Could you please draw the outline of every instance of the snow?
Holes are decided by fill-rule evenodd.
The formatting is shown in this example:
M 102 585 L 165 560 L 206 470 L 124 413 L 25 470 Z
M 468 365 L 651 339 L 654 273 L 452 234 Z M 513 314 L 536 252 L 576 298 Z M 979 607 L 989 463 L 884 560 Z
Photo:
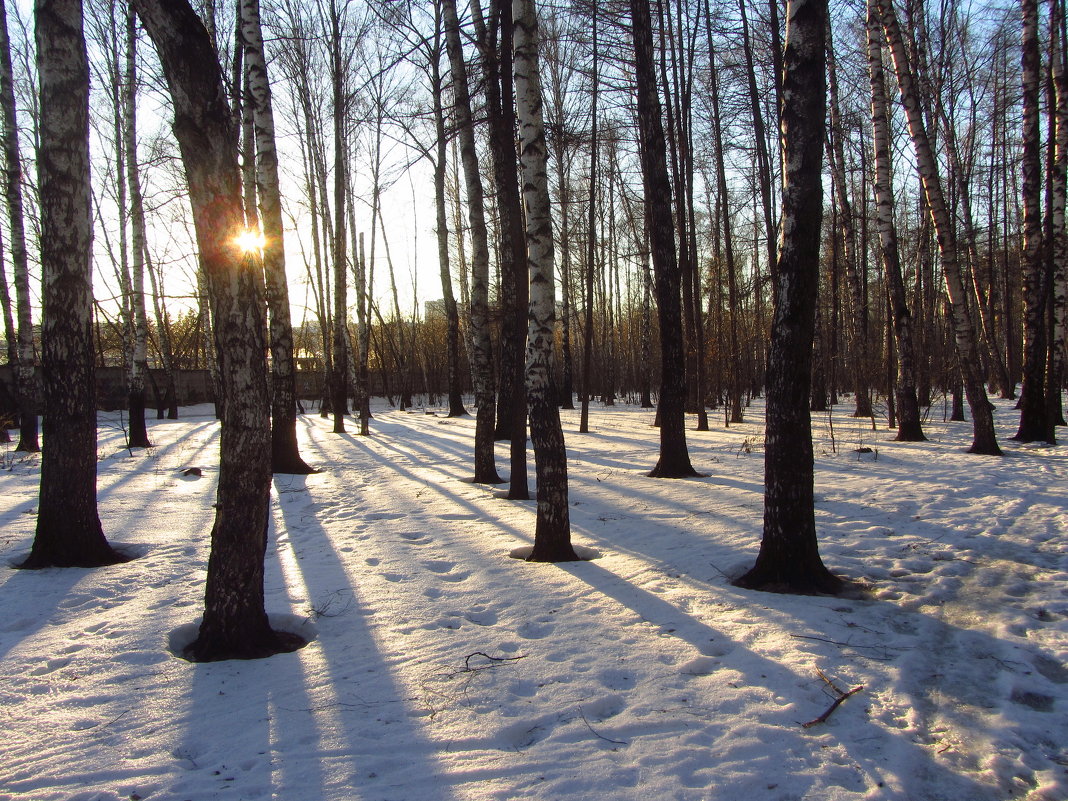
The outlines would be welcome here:
M 372 438 L 330 434 L 330 422 L 309 414 L 298 421 L 303 454 L 322 474 L 276 477 L 267 570 L 267 608 L 277 626 L 313 638 L 301 651 L 252 662 L 192 664 L 172 655 L 193 636 L 201 604 L 217 471 L 218 427 L 206 407 L 186 408 L 180 421 L 150 421 L 153 449 L 128 454 L 115 414 L 100 415 L 99 508 L 106 535 L 137 559 L 100 570 L 0 570 L 0 798 L 72 801 L 258 799 L 350 801 L 495 799 L 932 800 L 1068 799 L 1068 448 L 1011 443 L 1018 413 L 999 401 L 997 418 L 1006 458 L 968 456 L 971 424 L 928 420 L 929 443 L 896 443 L 840 406 L 832 428 L 824 414 L 815 419 L 817 521 L 824 560 L 836 572 L 871 585 L 866 598 L 797 597 L 738 590 L 727 581 L 752 564 L 758 546 L 762 508 L 762 409 L 754 403 L 745 424 L 688 434 L 694 464 L 708 478 L 666 481 L 643 476 L 657 460 L 652 412 L 626 406 L 592 409 L 590 435 L 577 434 L 577 413 L 565 411 L 574 538 L 590 561 L 548 566 L 509 559 L 511 551 L 531 545 L 535 506 L 501 499 L 500 488 L 470 484 L 474 420 L 376 409 Z M 12 564 L 28 552 L 34 530 L 39 460 L 5 451 L 0 464 L 0 556 Z M 838 691 L 864 687 L 815 725 L 835 699 Z M 203 477 L 180 475 L 190 465 L 203 468 Z

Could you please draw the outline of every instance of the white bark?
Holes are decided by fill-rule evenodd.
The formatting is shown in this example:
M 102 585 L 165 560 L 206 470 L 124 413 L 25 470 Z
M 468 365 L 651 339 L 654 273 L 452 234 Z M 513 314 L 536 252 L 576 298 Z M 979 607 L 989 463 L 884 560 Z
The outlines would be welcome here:
M 527 389 L 532 439 L 537 469 L 537 518 L 534 549 L 529 559 L 543 561 L 563 561 L 577 559 L 570 543 L 566 452 L 556 399 L 552 390 L 551 362 L 555 324 L 554 250 L 547 173 L 547 159 L 538 55 L 538 24 L 533 0 L 514 0 L 512 7 L 514 22 L 513 61 L 522 171 L 522 187 L 526 210 L 527 253 L 530 285 L 527 348 Z

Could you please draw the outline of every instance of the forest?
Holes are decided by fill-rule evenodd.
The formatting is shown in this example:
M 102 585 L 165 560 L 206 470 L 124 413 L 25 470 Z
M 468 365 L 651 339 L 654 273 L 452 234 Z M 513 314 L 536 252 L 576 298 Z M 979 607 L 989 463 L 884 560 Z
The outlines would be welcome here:
M 0 583 L 0 653 L 11 688 L 0 699 L 16 726 L 0 798 L 560 798 L 1023 798 L 1052 801 L 1068 792 L 1068 731 L 1049 714 L 1068 703 L 1068 509 L 1063 407 L 1068 349 L 1068 29 L 1064 0 L 941 4 L 920 0 L 630 0 L 626 2 L 399 0 L 36 0 L 33 8 L 0 0 L 0 290 L 7 361 L 0 368 L 0 545 L 12 570 Z M 34 718 L 68 732 L 46 748 Z M 167 698 L 187 710 L 166 721 Z M 396 757 L 409 744 L 415 772 Z

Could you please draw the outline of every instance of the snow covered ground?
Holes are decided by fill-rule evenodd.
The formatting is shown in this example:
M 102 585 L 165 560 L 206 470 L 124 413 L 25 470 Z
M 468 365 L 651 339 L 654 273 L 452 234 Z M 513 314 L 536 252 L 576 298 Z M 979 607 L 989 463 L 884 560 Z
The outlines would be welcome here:
M 593 409 L 591 435 L 577 435 L 577 413 L 565 412 L 575 542 L 601 552 L 595 561 L 558 566 L 526 564 L 507 555 L 532 539 L 533 505 L 500 499 L 501 488 L 470 484 L 473 421 L 378 409 L 372 438 L 332 435 L 328 422 L 310 414 L 298 423 L 304 455 L 322 474 L 275 479 L 266 601 L 278 624 L 316 638 L 302 651 L 255 662 L 190 664 L 167 650 L 186 640 L 201 606 L 217 466 L 218 427 L 205 406 L 185 410 L 181 421 L 150 421 L 155 448 L 129 455 L 114 415 L 101 415 L 99 497 L 104 532 L 136 560 L 103 570 L 0 570 L 0 799 L 75 800 L 459 801 L 463 799 L 712 799 L 716 801 L 1068 799 L 1068 447 L 1021 446 L 1009 442 L 1018 414 L 998 402 L 1004 459 L 967 456 L 971 424 L 928 421 L 929 444 L 898 444 L 841 408 L 831 429 L 824 415 L 815 422 L 817 519 L 824 559 L 834 571 L 871 585 L 866 599 L 779 596 L 739 590 L 728 583 L 756 557 L 762 513 L 762 409 L 754 405 L 743 425 L 688 434 L 694 463 L 708 478 L 678 481 L 649 479 L 658 441 L 651 412 L 624 406 Z M 39 461 L 6 451 L 0 473 L 0 558 L 11 564 L 28 553 L 34 527 Z M 843 691 L 863 686 L 822 723 L 804 728 L 835 700 L 830 682 Z M 180 476 L 181 467 L 204 467 L 203 478 Z

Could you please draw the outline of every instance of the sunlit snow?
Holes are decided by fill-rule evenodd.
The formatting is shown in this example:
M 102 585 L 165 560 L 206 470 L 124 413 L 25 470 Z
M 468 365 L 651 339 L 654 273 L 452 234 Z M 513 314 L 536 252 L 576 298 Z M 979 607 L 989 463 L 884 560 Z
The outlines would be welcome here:
M 101 570 L 0 571 L 0 799 L 51 801 L 278 799 L 285 801 L 448 801 L 466 799 L 595 799 L 756 801 L 863 799 L 992 801 L 1012 798 L 1065 801 L 1068 790 L 1068 449 L 1009 442 L 1019 414 L 1000 401 L 996 415 L 1005 458 L 966 456 L 971 424 L 943 422 L 940 404 L 925 424 L 931 443 L 895 443 L 841 406 L 831 429 L 825 415 L 815 416 L 816 516 L 824 559 L 833 571 L 870 586 L 866 598 L 796 597 L 741 591 L 728 582 L 754 562 L 762 516 L 762 408 L 755 403 L 742 426 L 687 433 L 694 465 L 707 479 L 659 480 L 644 476 L 657 460 L 653 412 L 626 406 L 592 409 L 590 435 L 577 434 L 577 412 L 565 412 L 574 538 L 590 561 L 553 566 L 508 558 L 532 542 L 534 503 L 503 500 L 500 488 L 470 484 L 474 421 L 376 408 L 371 438 L 330 434 L 331 422 L 309 414 L 298 422 L 303 456 L 323 473 L 275 478 L 266 603 L 275 625 L 313 639 L 301 651 L 252 662 L 192 664 L 171 654 L 191 638 L 201 605 L 218 467 L 218 426 L 207 407 L 184 408 L 181 421 L 149 421 L 154 448 L 131 455 L 123 447 L 118 415 L 100 416 L 99 509 L 106 535 L 136 560 Z M 0 451 L 0 549 L 8 565 L 27 554 L 34 531 L 39 460 Z M 817 724 L 834 699 L 838 691 L 864 687 Z M 203 477 L 180 475 L 190 465 L 203 468 Z

